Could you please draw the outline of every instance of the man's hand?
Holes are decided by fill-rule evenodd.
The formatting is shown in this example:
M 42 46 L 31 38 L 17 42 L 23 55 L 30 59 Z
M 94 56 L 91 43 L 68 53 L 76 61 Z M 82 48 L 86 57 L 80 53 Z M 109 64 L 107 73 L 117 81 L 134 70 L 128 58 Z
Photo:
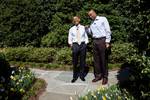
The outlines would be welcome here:
M 106 43 L 106 48 L 109 48 L 110 47 L 110 43 Z
M 70 48 L 72 48 L 72 44 L 69 44 Z

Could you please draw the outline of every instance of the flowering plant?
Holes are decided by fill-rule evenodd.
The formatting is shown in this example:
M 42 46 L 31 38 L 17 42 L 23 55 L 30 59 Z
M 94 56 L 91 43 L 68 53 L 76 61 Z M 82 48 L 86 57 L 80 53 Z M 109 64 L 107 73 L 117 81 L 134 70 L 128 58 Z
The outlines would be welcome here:
M 104 87 L 102 87 L 102 86 L 97 89 L 96 91 L 92 91 L 88 92 L 88 94 L 84 96 L 79 98 L 79 100 L 136 100 L 133 98 L 134 97 L 130 95 L 125 89 L 121 90 L 117 85 L 114 85 L 108 88 Z
M 10 88 L 11 86 L 10 91 L 15 92 L 21 94 L 25 93 L 26 91 L 32 84 L 35 79 L 35 77 L 33 73 L 27 68 L 22 66 L 20 66 L 16 71 L 15 68 L 12 72 L 11 76 L 10 77 L 11 81 L 10 79 Z

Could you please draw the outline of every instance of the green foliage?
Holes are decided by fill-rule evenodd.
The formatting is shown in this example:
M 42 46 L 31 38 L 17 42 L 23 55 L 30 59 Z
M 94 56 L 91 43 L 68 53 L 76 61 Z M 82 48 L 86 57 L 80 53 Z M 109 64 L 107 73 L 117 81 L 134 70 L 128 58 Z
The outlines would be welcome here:
M 124 22 L 128 20 L 127 18 L 120 16 L 116 17 L 118 16 L 114 15 L 113 16 L 111 15 L 109 16 L 108 17 L 108 21 L 109 21 L 112 33 L 112 38 L 111 42 L 117 42 L 115 41 L 123 43 L 126 42 L 128 42 L 129 34 L 130 33 L 126 32 L 126 25 L 125 27 Z
M 72 52 L 70 48 L 66 47 L 59 49 L 61 48 L 43 48 L 25 47 L 20 47 L 16 48 L 8 48 L 2 49 L 2 51 L 6 56 L 6 58 L 10 61 L 19 61 L 28 62 L 45 63 L 49 63 L 66 64 L 72 64 Z M 129 43 L 115 43 L 113 44 L 112 45 L 112 53 L 109 58 L 109 62 L 112 63 L 123 63 L 127 57 L 128 57 L 136 53 L 137 53 L 137 49 L 135 48 L 133 44 Z M 86 59 L 88 66 L 93 66 L 93 58 L 92 49 L 89 44 L 87 51 L 87 55 Z
M 69 48 L 60 48 L 62 49 L 56 48 L 34 48 L 30 47 L 32 48 L 26 47 L 20 47 L 16 48 L 8 48 L 2 51 L 5 53 L 6 57 L 9 61 L 17 61 L 32 62 L 42 63 L 41 62 L 45 63 L 43 62 L 47 63 L 51 63 L 66 64 L 71 64 L 72 58 L 71 56 L 72 52 L 71 54 L 71 49 Z
M 93 66 L 94 62 L 93 61 L 93 54 L 91 52 L 87 52 L 86 57 L 86 62 L 88 66 Z
M 29 51 L 31 51 L 31 48 L 22 47 L 20 48 L 9 48 L 5 49 L 4 54 L 5 52 L 6 58 L 10 61 L 26 61 L 26 59 L 30 59 L 29 58 L 28 54 L 29 56 Z
M 98 15 L 106 16 L 108 19 L 111 27 L 113 38 L 112 42 L 118 41 L 122 41 L 120 42 L 127 41 L 128 39 L 128 32 L 126 32 L 126 26 L 123 24 L 129 19 L 123 16 L 120 16 L 120 10 L 119 10 L 115 8 L 117 7 L 113 5 L 118 1 L 102 0 L 100 1 L 96 0 L 92 1 L 82 0 L 75 0 L 69 1 L 63 0 L 59 1 L 45 0 L 31 0 L 33 1 L 26 0 L 22 1 L 14 0 L 4 0 L 0 2 L 0 14 L 1 12 L 0 19 L 0 45 L 1 47 L 5 47 L 12 46 L 10 47 L 23 46 L 34 46 L 59 47 L 63 47 L 67 45 L 67 39 L 68 31 L 71 26 L 71 20 L 73 16 L 77 15 L 81 16 L 81 23 L 85 25 L 89 25 L 91 21 L 89 19 L 87 15 L 87 13 L 91 8 L 95 9 Z
M 30 70 L 23 66 L 15 68 L 16 67 L 11 68 L 9 64 L 5 59 L 6 58 L 0 57 L 0 95 L 1 93 L 0 98 L 2 100 L 11 100 L 9 99 L 13 100 L 17 98 L 19 100 L 22 96 L 30 87 L 34 81 L 35 77 L 33 73 Z M 1 55 L 4 55 L 2 54 L 1 53 L 0 51 L 0 54 Z
M 17 95 L 20 94 L 21 95 L 25 93 L 30 86 L 31 88 L 32 83 L 34 82 L 35 78 L 34 74 L 28 69 L 24 68 L 26 67 L 20 66 L 17 70 L 13 70 L 12 73 L 12 75 L 10 77 L 11 81 L 10 79 L 10 91 L 16 95 L 17 93 Z
M 22 100 L 36 99 L 37 98 L 37 94 L 38 94 L 45 90 L 46 84 L 45 80 L 41 79 L 36 79 L 34 83 L 30 89 L 25 93 L 21 99 Z
M 29 53 L 28 57 L 30 58 L 25 61 L 36 62 L 53 62 L 54 60 L 54 56 L 56 52 L 57 51 L 53 48 L 32 48 L 32 50 L 27 52 L 29 52 Z
M 88 93 L 88 94 L 84 96 L 79 98 L 79 100 L 136 100 L 132 97 L 134 96 L 131 96 L 125 89 L 121 89 L 116 85 L 114 85 L 108 88 L 101 87 L 96 90 L 97 91 L 92 91 Z
M 0 14 L 1 12 L 0 19 L 0 32 L 3 34 L 0 41 L 3 43 L 1 43 L 2 45 L 0 46 L 22 46 L 29 45 L 38 46 L 40 41 L 40 39 L 43 35 L 47 33 L 48 29 L 48 24 L 49 26 L 51 12 L 49 10 L 48 6 L 49 4 L 42 0 L 31 0 L 33 1 L 27 0 L 22 1 L 16 0 L 4 0 L 0 2 Z
M 137 53 L 137 49 L 135 48 L 133 44 L 129 43 L 115 43 L 113 44 L 112 45 L 112 52 L 110 56 L 109 61 L 112 63 L 123 63 L 126 59 L 128 57 L 133 55 Z
M 5 57 L 4 53 L 0 52 L 0 60 L 6 59 L 5 58 Z
M 48 0 L 31 0 L 33 1 L 27 0 L 22 1 L 16 0 L 1 0 L 0 3 L 0 46 L 5 47 L 12 46 L 10 47 L 23 46 L 33 46 L 40 47 L 38 46 L 47 47 L 62 47 L 67 46 L 67 39 L 68 31 L 71 26 L 71 20 L 73 16 L 77 15 L 81 16 L 81 24 L 85 25 L 89 25 L 91 22 L 87 16 L 87 12 L 92 8 L 97 12 L 97 15 L 106 16 L 110 24 L 111 29 L 112 33 L 112 42 L 121 42 L 119 43 L 128 42 L 133 42 L 138 48 L 140 52 L 147 51 L 148 45 L 149 40 L 150 42 L 150 23 L 149 19 L 150 19 L 149 1 L 145 0 L 100 0 L 102 1 L 96 0 L 89 1 L 85 0 L 74 0 L 70 1 L 62 0 L 58 1 Z
M 29 47 L 31 48 L 27 47 L 19 47 L 17 48 L 7 48 L 4 52 L 6 56 L 6 58 L 10 61 L 22 61 L 37 62 L 53 62 L 54 58 L 54 56 L 56 52 L 54 48 L 35 48 Z
M 129 34 L 129 41 L 132 41 L 138 48 L 140 52 L 142 52 L 146 50 L 147 48 L 148 43 L 150 40 L 150 20 L 149 22 L 150 16 L 150 2 L 146 0 L 114 0 L 114 6 L 116 6 L 116 9 L 120 11 L 120 14 L 128 19 L 124 24 L 126 26 L 126 30 Z
M 147 87 L 150 87 L 150 58 L 145 56 L 138 55 L 134 55 L 132 56 L 127 58 L 126 65 L 131 68 L 130 74 L 131 74 L 128 82 L 128 86 L 127 84 L 126 87 L 137 99 L 142 99 L 140 100 L 144 99 L 146 100 L 150 99 L 149 97 L 150 93 L 150 89 Z
M 52 16 L 52 20 L 50 24 L 50 29 L 53 31 L 51 31 L 46 35 L 42 38 L 41 44 L 42 46 L 51 47 L 62 47 L 67 45 L 68 31 L 70 26 L 66 23 L 64 25 L 64 21 L 67 21 L 68 19 L 67 15 L 61 12 L 56 12 L 55 15 Z
M 145 73 L 150 79 L 150 58 L 145 56 L 135 55 L 132 56 L 128 58 L 127 59 L 128 64 L 134 69 L 136 70 L 134 71 L 140 72 L 139 75 L 143 75 L 144 77 Z
M 62 64 L 72 64 L 71 61 L 72 63 L 72 58 L 71 53 L 72 55 L 71 50 L 70 48 L 63 48 L 61 49 L 57 52 L 56 57 L 55 59 L 57 63 Z
M 73 65 L 69 65 L 61 64 L 61 65 L 57 63 L 42 63 L 28 62 L 14 61 L 10 61 L 10 64 L 13 66 L 21 66 L 19 65 L 26 66 L 32 68 L 38 68 L 46 70 L 46 69 L 51 70 L 71 70 L 71 66 Z

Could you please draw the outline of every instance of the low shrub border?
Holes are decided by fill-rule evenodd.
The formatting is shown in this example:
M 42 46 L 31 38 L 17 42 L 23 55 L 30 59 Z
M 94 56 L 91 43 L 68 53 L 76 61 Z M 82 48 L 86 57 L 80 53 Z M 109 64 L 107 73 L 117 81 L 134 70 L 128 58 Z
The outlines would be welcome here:
M 11 66 L 20 66 L 21 65 L 32 68 L 37 68 L 45 70 L 68 70 L 68 71 L 72 70 L 72 65 L 61 64 L 51 63 L 42 63 L 28 62 L 14 61 L 10 61 Z M 121 68 L 122 64 L 123 63 L 118 63 L 112 64 L 110 63 L 108 64 L 109 70 L 117 70 Z M 93 66 L 91 65 L 87 67 L 91 68 L 90 69 L 91 72 L 93 70 Z
M 3 52 L 5 55 L 7 60 L 10 61 L 18 61 L 27 62 L 44 63 L 53 63 L 69 65 L 72 63 L 72 59 L 71 54 L 72 56 L 71 49 L 67 47 L 59 48 L 44 48 L 26 47 L 20 47 L 12 48 L 8 47 L 10 48 L 0 48 L 0 52 Z M 129 43 L 113 43 L 112 46 L 111 52 L 112 50 L 112 52 L 109 58 L 109 62 L 112 63 L 124 63 L 125 59 L 130 56 L 131 56 L 137 52 L 137 50 L 134 46 L 133 44 Z M 87 51 L 88 51 L 87 54 L 86 60 L 89 66 L 93 65 L 93 57 L 92 48 L 88 48 Z

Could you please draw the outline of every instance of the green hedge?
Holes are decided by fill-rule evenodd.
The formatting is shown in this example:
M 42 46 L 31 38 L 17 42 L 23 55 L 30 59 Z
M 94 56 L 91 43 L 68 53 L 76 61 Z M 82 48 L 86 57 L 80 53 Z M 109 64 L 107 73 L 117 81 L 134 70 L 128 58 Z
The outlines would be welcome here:
M 72 48 L 63 48 L 59 50 L 58 50 L 55 57 L 55 61 L 60 64 L 71 64 L 72 60 L 71 54 L 72 56 L 71 49 Z
M 120 63 L 124 63 L 127 57 L 131 56 L 137 53 L 137 49 L 135 48 L 133 44 L 129 43 L 113 43 L 112 46 L 111 52 L 112 50 L 112 52 L 109 59 L 110 63 L 117 63 L 115 62 Z
M 8 48 L 0 49 L 1 51 L 5 53 L 6 57 L 9 61 L 17 61 L 28 62 L 45 63 L 51 63 L 64 64 L 68 64 L 68 65 L 72 64 L 72 53 L 71 49 L 67 47 L 59 48 L 42 48 L 24 47 L 19 47 L 17 48 Z M 113 45 L 112 43 L 112 52 L 110 56 L 109 61 L 111 63 L 123 63 L 127 57 L 131 56 L 137 52 L 136 48 L 130 43 L 121 43 L 123 44 L 118 43 L 114 43 Z M 91 49 L 90 51 L 88 47 L 86 60 L 88 65 L 93 65 L 93 56 L 92 51 Z
M 34 48 L 30 47 L 32 48 L 26 47 L 20 47 L 16 48 L 7 48 L 2 51 L 5 53 L 6 57 L 9 61 L 17 61 L 32 62 L 53 62 L 55 54 L 56 54 L 56 50 L 53 48 Z

